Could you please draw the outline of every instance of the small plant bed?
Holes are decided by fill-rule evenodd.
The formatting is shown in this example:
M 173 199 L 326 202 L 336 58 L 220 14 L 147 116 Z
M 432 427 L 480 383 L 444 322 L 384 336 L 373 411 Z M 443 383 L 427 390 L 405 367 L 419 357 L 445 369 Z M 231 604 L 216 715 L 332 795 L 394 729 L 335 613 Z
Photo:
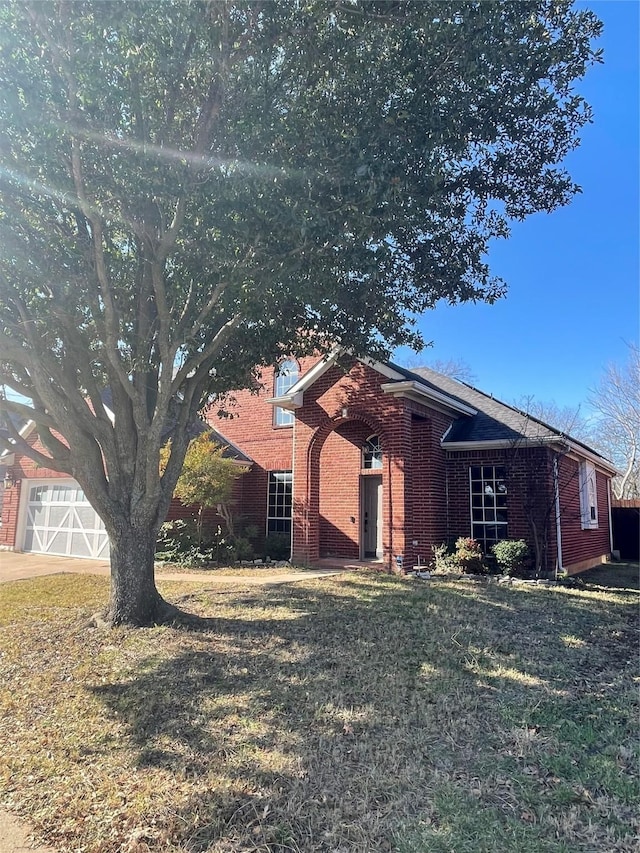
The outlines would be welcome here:
M 258 572 L 284 574 L 305 571 L 305 567 L 294 566 L 288 561 L 278 561 L 268 562 L 256 560 L 232 564 L 220 564 L 206 561 L 198 562 L 156 562 L 156 573 L 159 578 L 164 574 L 173 574 L 177 572 L 185 574 L 200 574 L 204 572 L 214 574 L 221 574 L 240 577 L 254 575 Z
M 392 853 L 515 853 L 630 853 L 637 850 L 638 803 L 638 594 L 630 589 L 576 589 L 453 583 L 419 584 L 388 575 L 360 573 L 278 587 L 225 586 L 223 590 L 159 580 L 162 595 L 194 615 L 189 624 L 135 630 L 88 628 L 90 615 L 107 601 L 108 579 L 88 576 L 54 576 L 4 585 L 0 599 L 0 803 L 31 821 L 40 837 L 61 853 L 81 850 L 96 853 L 311 853 L 388 851 Z
M 228 568 L 273 566 L 286 569 L 289 565 L 289 558 L 291 545 L 290 536 L 282 534 L 272 534 L 264 539 L 261 550 L 257 551 L 251 540 L 257 535 L 257 531 L 251 527 L 245 529 L 243 533 L 232 534 L 218 526 L 211 528 L 203 529 L 201 519 L 180 519 L 163 523 L 157 542 L 156 567 L 171 566 L 172 572 L 179 568 L 197 571 Z

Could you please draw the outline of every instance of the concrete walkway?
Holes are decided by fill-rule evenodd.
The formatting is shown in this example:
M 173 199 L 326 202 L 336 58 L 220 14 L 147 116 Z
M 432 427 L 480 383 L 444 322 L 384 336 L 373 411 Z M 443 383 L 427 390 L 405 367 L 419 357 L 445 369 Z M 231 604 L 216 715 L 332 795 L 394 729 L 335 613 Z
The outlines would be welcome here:
M 38 846 L 28 841 L 29 827 L 26 823 L 7 812 L 0 810 L 0 853 L 27 853 L 28 850 L 32 853 L 56 853 L 51 847 Z
M 102 575 L 109 575 L 110 569 L 108 561 L 90 560 L 6 551 L 0 551 L 0 583 L 28 579 L 42 576 L 68 573 Z M 330 569 L 295 571 L 285 571 L 263 567 L 257 567 L 254 574 L 224 574 L 218 570 L 205 572 L 180 572 L 157 570 L 155 580 L 175 580 L 187 582 L 214 584 L 236 583 L 254 585 L 270 585 L 291 583 L 302 580 L 320 578 L 341 573 L 339 569 Z M 0 853 L 56 853 L 47 847 L 30 846 L 27 841 L 29 829 L 28 824 L 0 808 Z
M 20 552 L 0 551 L 0 582 L 28 579 L 41 576 L 66 573 L 102 575 L 108 576 L 110 572 L 109 561 L 71 558 Z M 331 569 L 303 570 L 297 571 L 272 569 L 263 566 L 254 568 L 251 574 L 225 574 L 219 570 L 197 572 L 156 570 L 156 580 L 174 580 L 187 582 L 228 583 L 239 583 L 253 585 L 265 585 L 289 583 L 339 574 L 341 569 Z

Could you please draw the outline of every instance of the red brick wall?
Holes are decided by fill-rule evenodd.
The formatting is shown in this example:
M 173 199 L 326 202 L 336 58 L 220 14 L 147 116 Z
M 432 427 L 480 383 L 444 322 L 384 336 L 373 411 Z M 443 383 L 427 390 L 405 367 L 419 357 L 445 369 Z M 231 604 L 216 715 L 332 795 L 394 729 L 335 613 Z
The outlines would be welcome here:
M 339 367 L 332 367 L 305 393 L 304 406 L 296 412 L 294 474 L 294 555 L 299 561 L 314 560 L 341 542 L 348 551 L 339 556 L 351 557 L 359 554 L 359 447 L 349 451 L 348 476 L 356 491 L 348 498 L 343 485 L 344 455 L 347 451 L 345 441 L 362 441 L 370 435 L 379 435 L 383 451 L 383 544 L 386 565 L 391 566 L 392 556 L 404 551 L 404 463 L 401 457 L 403 432 L 410 423 L 403 402 L 384 394 L 380 387 L 387 379 L 362 363 L 355 363 L 347 375 Z M 322 513 L 329 518 L 329 524 L 320 525 L 319 517 Z M 333 539 L 325 542 L 322 537 L 328 535 L 331 525 Z M 339 428 L 339 438 L 329 438 Z
M 515 448 L 496 452 L 480 451 L 450 453 L 447 463 L 449 502 L 449 520 L 448 535 L 452 540 L 461 535 L 470 535 L 471 529 L 469 502 L 469 466 L 473 464 L 505 465 L 507 470 L 508 500 L 508 538 L 525 538 L 533 554 L 534 545 L 529 519 L 533 512 L 539 531 L 546 528 L 547 536 L 546 568 L 550 571 L 555 567 L 557 559 L 557 539 L 553 477 L 553 452 L 544 448 Z M 570 571 L 585 568 L 588 563 L 595 564 L 610 553 L 607 493 L 607 476 L 597 472 L 598 515 L 599 527 L 594 530 L 582 530 L 580 510 L 578 462 L 566 456 L 558 456 L 558 475 L 560 498 L 562 565 Z
M 439 444 L 452 418 L 416 402 L 383 393 L 381 387 L 388 379 L 368 366 L 356 361 L 347 372 L 334 365 L 304 393 L 304 406 L 297 410 L 295 427 L 273 427 L 273 407 L 265 401 L 273 395 L 274 370 L 263 371 L 264 387 L 256 394 L 238 391 L 228 419 L 221 419 L 212 410 L 207 421 L 254 459 L 252 469 L 239 480 L 235 492 L 237 531 L 251 527 L 257 529 L 256 544 L 260 543 L 266 531 L 267 488 L 269 471 L 293 470 L 293 555 L 302 563 L 327 555 L 358 559 L 360 552 L 360 514 L 361 448 L 368 435 L 379 435 L 383 451 L 383 563 L 388 568 L 395 568 L 397 555 L 403 556 L 405 568 L 414 564 L 418 555 L 430 559 L 432 544 L 471 534 L 469 479 L 469 467 L 474 464 L 504 465 L 508 471 L 508 538 L 524 538 L 533 547 L 528 516 L 534 513 L 539 527 L 547 527 L 547 566 L 552 569 L 556 559 L 556 540 L 552 453 L 544 448 L 519 448 L 490 451 L 443 451 Z M 577 463 L 565 457 L 561 461 L 563 562 L 566 567 L 610 553 L 606 476 L 597 475 L 599 529 L 582 531 L 580 523 Z M 15 545 L 19 484 L 5 494 L 0 544 Z M 19 457 L 12 471 L 18 479 L 62 476 Z M 173 502 L 169 518 L 189 516 L 194 511 Z M 301 362 L 301 376 L 318 361 L 310 357 Z M 210 511 L 207 524 L 218 524 L 214 511 Z
M 562 549 L 563 567 L 570 572 L 586 568 L 583 563 L 596 563 L 610 554 L 610 548 L 607 477 L 600 472 L 596 472 L 598 529 L 582 529 L 580 510 L 580 482 L 578 461 L 566 456 L 559 460 L 560 501 L 562 525 Z
M 360 556 L 360 510 L 361 446 L 369 435 L 378 434 L 383 447 L 383 546 L 385 566 L 395 568 L 397 555 L 402 555 L 405 567 L 414 564 L 418 555 L 428 558 L 432 546 L 447 536 L 445 455 L 439 444 L 452 418 L 406 399 L 395 398 L 381 391 L 387 377 L 356 361 L 347 371 L 334 365 L 304 393 L 304 406 L 296 411 L 295 429 L 273 428 L 272 406 L 265 401 L 273 394 L 273 373 L 265 377 L 265 387 L 257 396 L 244 391 L 236 394 L 236 405 L 231 410 L 235 416 L 227 420 L 209 416 L 209 422 L 256 460 L 251 472 L 243 478 L 242 513 L 248 523 L 265 530 L 268 471 L 293 469 L 294 475 L 294 556 L 303 563 L 327 555 L 356 559 Z M 301 364 L 302 372 L 315 364 L 311 358 Z
M 413 414 L 412 421 L 411 446 L 406 505 L 407 541 L 408 563 L 416 562 L 419 555 L 427 563 L 432 557 L 432 546 L 445 540 L 447 536 L 446 481 L 445 453 L 439 444 L 451 422 L 451 418 L 439 412 L 430 410 L 416 404 L 410 404 Z
M 322 448 L 320 456 L 320 481 L 319 498 L 320 520 L 319 530 L 320 544 L 320 556 L 342 556 L 357 560 L 359 556 L 360 507 L 359 486 L 362 446 L 369 434 L 367 426 L 358 421 L 347 421 L 329 434 Z
M 547 548 L 546 561 L 549 571 L 555 564 L 556 555 L 555 512 L 552 471 L 552 460 L 548 449 L 516 447 L 492 451 L 461 451 L 449 452 L 446 465 L 447 471 L 448 513 L 447 538 L 453 540 L 460 536 L 471 536 L 470 490 L 469 471 L 471 465 L 489 465 L 504 466 L 508 491 L 507 506 L 508 515 L 507 536 L 511 539 L 524 539 L 533 554 L 534 546 L 529 519 L 533 512 L 539 529 L 547 528 Z
M 229 406 L 229 417 L 219 418 L 216 407 L 207 414 L 207 421 L 225 437 L 239 446 L 254 462 L 250 471 L 241 478 L 241 490 L 236 504 L 237 508 L 238 525 L 240 529 L 252 528 L 258 532 L 253 538 L 256 545 L 260 547 L 266 531 L 268 475 L 270 471 L 291 470 L 293 453 L 293 427 L 273 427 L 273 406 L 265 401 L 274 396 L 274 385 L 275 373 L 273 368 L 264 368 L 261 379 L 262 386 L 258 393 L 247 391 L 235 392 L 234 399 Z M 318 362 L 317 356 L 299 360 L 300 376 Z

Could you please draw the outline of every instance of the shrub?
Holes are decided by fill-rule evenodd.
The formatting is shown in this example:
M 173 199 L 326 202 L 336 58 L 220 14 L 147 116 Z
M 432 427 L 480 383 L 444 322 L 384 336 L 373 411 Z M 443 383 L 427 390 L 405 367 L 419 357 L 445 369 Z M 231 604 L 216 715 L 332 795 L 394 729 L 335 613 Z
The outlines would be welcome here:
M 268 557 L 273 560 L 288 560 L 291 553 L 291 539 L 290 534 L 284 533 L 270 533 L 265 537 L 263 550 L 265 558 Z
M 450 572 L 459 568 L 457 564 L 451 548 L 449 544 L 443 543 L 432 546 L 432 550 L 433 558 L 431 564 L 431 568 L 437 572 Z
M 251 541 L 247 538 L 241 535 L 237 535 L 233 537 L 231 553 L 233 558 L 237 561 L 250 561 L 254 559 L 255 555 L 255 550 Z
M 163 523 L 158 534 L 155 557 L 157 561 L 176 562 L 193 547 L 196 537 L 196 528 L 195 523 L 180 519 Z
M 522 573 L 525 569 L 529 561 L 529 550 L 525 541 L 521 539 L 519 540 L 503 540 L 497 543 L 492 547 L 492 551 L 496 559 L 497 564 L 503 574 L 510 576 L 516 575 Z
M 212 529 L 199 532 L 197 521 L 193 519 L 180 519 L 166 522 L 162 525 L 158 536 L 155 556 L 157 561 L 177 563 L 183 565 L 201 565 L 205 563 L 229 563 L 236 559 L 235 540 L 223 531 L 219 525 Z
M 480 543 L 472 538 L 460 537 L 455 544 L 455 552 L 453 557 L 463 573 L 470 574 L 479 574 L 485 572 L 485 567 L 483 563 L 483 556 Z

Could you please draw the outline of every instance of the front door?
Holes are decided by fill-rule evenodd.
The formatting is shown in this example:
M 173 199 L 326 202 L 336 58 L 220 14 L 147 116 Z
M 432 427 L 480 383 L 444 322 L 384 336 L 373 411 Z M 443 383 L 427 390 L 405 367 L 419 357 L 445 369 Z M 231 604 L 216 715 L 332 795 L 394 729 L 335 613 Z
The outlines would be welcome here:
M 382 549 L 382 477 L 375 475 L 361 476 L 361 558 L 365 559 L 382 558 L 383 554 Z

